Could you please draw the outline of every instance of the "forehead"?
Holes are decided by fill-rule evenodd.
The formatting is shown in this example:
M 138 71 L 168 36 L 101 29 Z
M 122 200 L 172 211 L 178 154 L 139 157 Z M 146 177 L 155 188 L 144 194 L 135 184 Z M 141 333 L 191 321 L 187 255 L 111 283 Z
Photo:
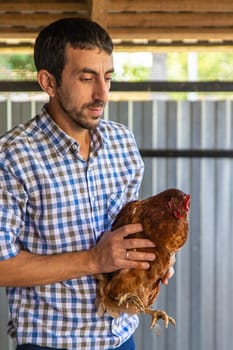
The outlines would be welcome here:
M 74 48 L 69 45 L 67 45 L 65 51 L 65 67 L 70 67 L 82 70 L 84 68 L 89 68 L 97 71 L 101 69 L 102 70 L 108 71 L 113 69 L 113 56 L 108 54 L 104 51 L 102 49 L 102 51 L 98 48 L 90 49 L 86 49 Z

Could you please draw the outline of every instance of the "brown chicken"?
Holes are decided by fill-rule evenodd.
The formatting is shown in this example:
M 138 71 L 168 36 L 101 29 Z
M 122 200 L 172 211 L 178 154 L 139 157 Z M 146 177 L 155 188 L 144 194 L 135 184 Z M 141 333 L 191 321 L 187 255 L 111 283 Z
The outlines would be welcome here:
M 116 218 L 112 226 L 112 231 L 123 225 L 134 223 L 141 223 L 143 228 L 143 232 L 129 236 L 125 239 L 136 237 L 148 238 L 155 243 L 155 248 L 140 249 L 154 252 L 156 257 L 154 261 L 150 263 L 150 268 L 146 270 L 132 269 L 124 269 L 116 272 L 97 275 L 97 294 L 96 303 L 99 315 L 103 315 L 106 312 L 113 317 L 118 317 L 122 313 L 134 314 L 145 313 L 152 316 L 151 328 L 155 326 L 158 319 L 163 319 L 166 329 L 170 321 L 174 326 L 176 321 L 164 311 L 151 309 L 152 304 L 158 296 L 160 288 L 160 283 L 166 276 L 171 265 L 172 256 L 183 246 L 187 239 L 189 227 L 188 220 L 188 214 L 190 206 L 190 195 L 183 193 L 180 189 L 172 188 L 150 197 L 144 200 L 137 200 L 130 202 L 123 207 Z

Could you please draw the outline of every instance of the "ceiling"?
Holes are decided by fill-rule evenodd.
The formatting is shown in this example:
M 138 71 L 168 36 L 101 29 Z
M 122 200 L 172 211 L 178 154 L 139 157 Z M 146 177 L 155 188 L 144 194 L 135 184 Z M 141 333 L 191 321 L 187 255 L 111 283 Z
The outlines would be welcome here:
M 233 0 L 125 0 L 79 0 L 73 1 L 67 0 L 0 0 L 0 52 L 6 52 L 32 50 L 33 44 L 38 31 L 51 22 L 62 17 L 78 16 L 91 18 L 106 28 L 113 38 L 115 45 L 115 50 L 156 51 L 167 49 L 194 47 L 208 49 L 219 48 L 232 50 L 233 46 Z

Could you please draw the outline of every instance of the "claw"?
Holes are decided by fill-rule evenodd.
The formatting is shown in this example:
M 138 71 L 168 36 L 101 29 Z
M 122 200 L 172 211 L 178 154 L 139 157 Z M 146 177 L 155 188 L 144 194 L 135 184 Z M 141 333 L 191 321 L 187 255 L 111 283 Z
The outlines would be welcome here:
M 167 314 L 165 311 L 160 310 L 156 310 L 146 309 L 145 312 L 146 313 L 151 315 L 152 317 L 151 328 L 154 328 L 156 326 L 156 322 L 160 319 L 162 319 L 164 322 L 165 328 L 168 328 L 169 322 L 174 326 L 176 325 L 175 319 L 168 315 Z
M 141 299 L 137 296 L 131 293 L 127 293 L 123 295 L 122 295 L 119 300 L 118 304 L 119 306 L 123 304 L 123 303 L 127 303 L 125 304 L 128 305 L 128 303 L 132 304 L 138 308 L 140 312 L 145 312 L 145 308 Z

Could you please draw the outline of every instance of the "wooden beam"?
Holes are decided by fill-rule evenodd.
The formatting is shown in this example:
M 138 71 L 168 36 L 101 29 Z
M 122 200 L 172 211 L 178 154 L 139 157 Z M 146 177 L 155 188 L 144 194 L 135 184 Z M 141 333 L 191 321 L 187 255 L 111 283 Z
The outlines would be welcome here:
M 139 27 L 142 33 L 146 27 L 156 28 L 170 27 L 175 29 L 178 27 L 193 27 L 194 32 L 197 28 L 208 27 L 232 27 L 228 29 L 233 31 L 233 12 L 226 14 L 227 13 L 212 14 L 208 13 L 206 14 L 202 13 L 182 14 L 152 13 L 145 16 L 137 13 L 129 14 L 110 14 L 102 19 L 102 25 L 107 26 L 107 22 L 109 28 L 135 28 Z M 75 16 L 86 17 L 83 13 L 47 13 L 46 16 L 42 13 L 18 13 L 17 16 L 12 13 L 0 13 L 0 27 L 18 27 L 20 26 L 33 28 L 34 27 L 40 27 L 46 25 L 46 24 L 62 17 L 70 17 L 71 15 Z M 101 24 L 100 16 L 95 15 L 91 18 Z
M 105 27 L 111 35 L 115 42 L 129 42 L 129 47 L 141 40 L 147 42 L 164 41 L 168 41 L 172 42 L 177 41 L 207 41 L 214 40 L 233 42 L 233 0 L 144 0 L 71 0 L 65 1 L 57 0 L 11 0 L 4 2 L 0 0 L 0 42 L 7 43 L 8 39 L 33 41 L 37 35 L 39 30 L 49 23 L 62 17 L 69 17 L 73 16 L 88 17 Z
M 202 41 L 192 42 L 174 41 L 169 42 L 150 42 L 142 44 L 129 42 L 126 44 L 123 42 L 117 42 L 114 47 L 114 52 L 147 52 L 154 53 L 175 52 L 186 52 L 190 51 L 201 52 L 232 52 L 233 48 L 233 41 L 224 41 L 214 42 Z M 0 50 L 1 53 L 1 47 Z
M 148 12 L 153 11 L 163 11 L 167 12 L 172 11 L 194 11 L 200 12 L 204 11 L 217 12 L 233 11 L 233 4 L 232 0 L 203 0 L 199 1 L 195 0 L 126 0 L 106 0 L 105 8 L 107 7 L 108 11 L 112 12 L 128 11 Z M 91 5 L 89 0 L 78 1 L 73 0 L 63 1 L 50 0 L 44 1 L 33 0 L 29 1 L 15 0 L 10 1 L 0 2 L 0 11 L 17 12 L 22 10 L 31 11 L 49 11 L 53 10 L 70 11 L 75 11 L 75 9 L 79 11 L 86 11 L 92 7 L 102 7 L 102 0 L 92 0 L 94 5 Z
M 150 40 L 150 41 L 157 40 L 171 40 L 169 41 L 178 40 L 187 40 L 191 41 L 200 40 L 224 40 L 233 41 L 233 31 L 229 28 L 197 28 L 195 31 L 191 28 L 176 28 L 174 31 L 174 28 L 169 27 L 167 28 L 145 28 L 143 31 L 139 28 L 133 28 L 133 30 L 128 28 L 108 28 L 108 31 L 113 39 L 113 40 L 118 41 L 127 41 Z M 34 40 L 38 33 L 38 28 L 31 28 L 30 30 L 26 28 L 16 28 L 12 27 L 8 29 L 4 28 L 0 28 L 0 37 L 2 42 L 3 38 L 5 41 L 15 39 L 15 40 L 26 39 L 30 39 Z
M 177 41 L 175 40 L 171 42 L 169 41 L 160 42 L 162 41 L 151 41 L 142 43 L 134 42 L 121 42 L 117 41 L 114 46 L 114 52 L 152 52 L 156 53 L 173 52 L 185 52 L 189 51 L 204 52 L 232 52 L 233 48 L 233 41 L 224 41 L 218 40 L 214 42 L 210 42 L 206 40 L 198 41 Z M 5 43 L 3 38 L 0 44 L 0 55 L 9 54 L 33 54 L 34 40 L 29 41 L 27 42 L 20 38 L 18 43 L 16 42 L 12 43 L 8 41 Z
M 87 6 L 84 2 L 76 1 L 53 1 L 49 0 L 45 2 L 41 1 L 18 1 L 4 2 L 0 2 L 0 11 L 3 12 L 14 12 L 12 13 L 28 11 L 35 13 L 33 12 L 49 12 L 53 11 L 64 12 L 73 12 L 80 11 L 88 13 L 87 12 Z
M 71 13 L 73 14 L 67 13 L 47 13 L 46 15 L 43 13 L 20 13 L 16 15 L 11 13 L 11 14 L 5 13 L 7 14 L 0 13 L 0 31 L 1 33 L 1 28 L 5 28 L 10 33 L 13 28 L 22 27 L 24 27 L 26 32 L 28 31 L 35 30 L 32 28 L 40 28 L 58 19 L 68 17 L 74 16 L 85 17 L 82 13 Z
M 233 40 L 233 32 L 229 28 L 213 29 L 203 29 L 195 31 L 191 30 L 187 28 L 180 28 L 175 31 L 171 28 L 156 29 L 146 28 L 143 32 L 137 28 L 132 31 L 127 28 L 116 29 L 114 28 L 109 28 L 108 31 L 113 39 L 119 41 L 123 40 L 126 41 L 151 40 L 191 40 L 191 41 L 198 40 L 214 40 L 212 41 L 221 40 Z M 11 28 L 10 30 L 2 29 L 0 31 L 1 42 L 4 38 L 5 41 L 15 39 L 15 40 L 26 39 L 30 39 L 34 40 L 38 33 L 38 30 L 25 30 L 25 28 Z
M 233 11 L 233 0 L 198 0 L 200 1 L 194 0 L 118 0 L 116 1 L 109 1 L 108 7 L 108 11 L 129 11 L 133 12 L 138 11 L 138 12 L 161 11 L 167 12 L 172 11 L 186 11 L 208 12 L 206 11 L 215 12 L 220 12 Z
M 196 31 L 192 28 L 175 28 L 169 27 L 165 28 L 144 28 L 143 32 L 140 28 L 136 28 L 132 29 L 126 28 L 120 27 L 122 28 L 108 28 L 108 30 L 113 39 L 118 40 L 165 40 L 227 40 L 233 40 L 233 32 L 232 28 L 196 28 Z
M 137 13 L 116 13 L 108 14 L 108 23 L 109 27 L 113 27 L 117 28 L 124 27 L 134 28 L 139 27 L 143 31 L 145 27 L 152 27 L 157 28 L 170 26 L 176 30 L 176 27 L 194 27 L 198 28 L 203 27 L 224 27 L 231 26 L 233 29 L 233 12 L 225 13 L 175 13 L 149 13 L 144 15 Z
M 106 0 L 88 0 L 88 11 L 89 15 L 88 17 L 92 20 L 98 23 L 106 29 L 108 24 L 107 21 L 107 4 Z

